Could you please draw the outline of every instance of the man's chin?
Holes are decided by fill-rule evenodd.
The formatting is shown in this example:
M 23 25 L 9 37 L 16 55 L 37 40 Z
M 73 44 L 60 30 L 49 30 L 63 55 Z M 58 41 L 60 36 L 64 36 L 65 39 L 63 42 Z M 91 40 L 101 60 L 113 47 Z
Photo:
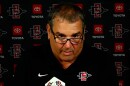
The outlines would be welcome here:
M 68 55 L 70 56 L 62 56 L 60 59 L 65 62 L 73 62 L 75 60 L 73 55 Z

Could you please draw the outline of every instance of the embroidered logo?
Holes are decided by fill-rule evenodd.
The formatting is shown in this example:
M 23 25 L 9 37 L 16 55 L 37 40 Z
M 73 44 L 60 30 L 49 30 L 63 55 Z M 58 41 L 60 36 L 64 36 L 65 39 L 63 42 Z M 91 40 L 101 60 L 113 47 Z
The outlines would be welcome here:
M 92 74 L 90 74 L 84 71 L 78 73 L 80 74 L 76 76 L 82 81 L 87 81 L 87 77 L 88 78 L 92 76 Z

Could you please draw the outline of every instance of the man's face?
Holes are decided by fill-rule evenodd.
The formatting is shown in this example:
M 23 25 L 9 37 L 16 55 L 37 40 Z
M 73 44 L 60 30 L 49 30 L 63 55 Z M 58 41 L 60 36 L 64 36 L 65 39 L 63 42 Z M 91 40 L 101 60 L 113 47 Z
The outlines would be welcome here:
M 55 18 L 53 22 L 53 26 L 52 29 L 54 33 L 54 34 L 52 33 L 49 24 L 47 27 L 48 34 L 48 38 L 50 41 L 50 45 L 53 53 L 56 58 L 61 62 L 69 62 L 73 63 L 81 52 L 83 47 L 83 40 L 81 39 L 82 41 L 80 43 L 76 44 L 72 44 L 69 39 L 66 43 L 62 44 L 60 44 L 55 41 L 54 36 L 57 37 L 66 38 L 70 39 L 68 38 L 71 38 L 82 37 L 80 36 L 84 37 L 83 34 L 83 25 L 81 20 L 77 20 L 76 22 L 71 23 L 66 20 L 64 20 L 60 18 Z

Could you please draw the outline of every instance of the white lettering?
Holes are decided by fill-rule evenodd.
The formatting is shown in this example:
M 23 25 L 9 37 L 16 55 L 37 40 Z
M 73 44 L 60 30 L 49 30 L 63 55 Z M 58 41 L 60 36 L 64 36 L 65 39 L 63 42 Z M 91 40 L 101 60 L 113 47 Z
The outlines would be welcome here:
M 41 15 L 39 15 L 35 16 L 37 15 L 32 15 L 31 18 L 45 18 Z
M 113 14 L 113 17 L 125 17 L 125 14 Z
M 23 40 L 25 38 L 23 37 L 12 37 L 13 40 Z
M 92 36 L 92 38 L 104 38 L 104 36 Z

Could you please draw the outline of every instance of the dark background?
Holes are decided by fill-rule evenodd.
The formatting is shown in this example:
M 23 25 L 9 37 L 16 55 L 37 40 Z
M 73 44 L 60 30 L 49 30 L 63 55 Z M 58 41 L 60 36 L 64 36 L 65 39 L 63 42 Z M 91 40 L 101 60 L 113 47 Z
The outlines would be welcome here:
M 57 4 L 62 0 L 29 0 L 31 1 L 23 0 L 0 0 L 0 86 L 6 86 L 7 83 L 11 82 L 13 75 L 15 72 L 15 68 L 21 57 L 22 53 L 31 48 L 34 47 L 40 46 L 47 41 L 47 37 L 46 28 L 45 30 L 47 20 L 47 16 L 49 12 L 55 4 Z M 102 0 L 65 0 L 67 1 L 71 1 L 75 4 L 82 4 L 83 6 L 82 10 L 83 9 L 85 13 L 86 17 L 86 22 L 87 26 L 86 31 L 86 41 L 90 46 L 95 47 L 105 52 L 108 52 L 113 55 L 113 59 L 114 59 L 117 72 L 117 76 L 119 81 L 120 86 L 129 86 L 128 78 L 129 74 L 129 67 L 130 47 L 130 43 L 129 39 L 130 33 L 130 18 L 129 20 L 130 14 L 130 6 L 129 8 L 130 3 L 128 1 L 124 0 L 115 0 L 111 1 L 107 0 L 108 1 Z M 99 34 L 95 34 L 94 31 L 94 25 L 102 25 L 103 27 L 103 33 Z M 37 14 L 33 13 L 33 5 L 35 4 L 40 4 L 42 7 L 41 13 L 37 13 Z M 101 12 L 97 14 L 101 16 L 99 17 L 94 17 L 96 16 L 92 15 L 96 13 L 94 4 L 99 4 L 102 6 L 99 8 Z M 119 3 L 125 5 L 123 6 L 123 10 L 119 12 L 115 11 L 115 3 Z M 13 28 L 14 26 L 18 26 L 22 27 L 22 33 L 14 34 L 13 33 Z M 17 4 L 19 8 L 18 9 L 19 12 L 14 15 L 12 15 L 12 10 L 15 8 L 11 7 L 14 5 Z M 116 27 L 114 26 L 117 24 L 122 25 L 121 30 L 123 32 L 115 32 Z M 36 34 L 33 27 L 35 26 L 36 25 L 40 26 L 40 34 Z M 116 52 L 115 45 L 117 44 L 122 45 L 124 46 L 120 47 L 119 51 Z M 19 16 L 19 18 L 14 18 L 12 17 L 17 17 L 15 16 Z M 34 38 L 34 36 L 37 37 L 41 37 L 38 39 L 39 38 Z M 119 35 L 115 37 L 116 33 L 117 34 Z M 107 10 L 106 12 L 104 11 Z

